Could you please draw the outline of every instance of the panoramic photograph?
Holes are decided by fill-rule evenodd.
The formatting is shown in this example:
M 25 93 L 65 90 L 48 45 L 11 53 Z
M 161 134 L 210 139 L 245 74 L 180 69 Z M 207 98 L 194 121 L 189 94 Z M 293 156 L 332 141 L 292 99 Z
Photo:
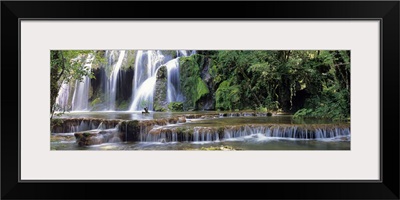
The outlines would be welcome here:
M 350 115 L 350 50 L 50 50 L 50 150 L 58 151 L 139 150 L 176 151 L 180 150 L 193 151 L 239 151 L 270 150 L 351 150 Z

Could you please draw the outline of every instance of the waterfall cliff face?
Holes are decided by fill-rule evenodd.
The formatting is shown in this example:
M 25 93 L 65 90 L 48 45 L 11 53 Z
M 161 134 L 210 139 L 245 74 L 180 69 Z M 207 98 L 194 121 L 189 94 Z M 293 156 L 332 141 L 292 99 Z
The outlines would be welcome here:
M 186 51 L 180 50 L 176 52 L 176 58 L 172 58 L 172 56 L 164 54 L 161 50 L 149 50 L 147 51 L 138 51 L 136 58 L 135 65 L 135 74 L 133 82 L 133 100 L 129 110 L 134 111 L 139 111 L 146 107 L 150 110 L 153 110 L 155 88 L 156 84 L 156 78 L 157 72 L 161 66 L 167 66 L 167 97 L 168 102 L 178 101 L 182 101 L 183 97 L 180 91 L 179 68 L 179 60 L 180 56 L 187 56 L 196 52 L 194 51 Z
M 70 110 L 75 111 L 114 111 L 118 110 L 133 111 L 142 111 L 145 106 L 151 111 L 154 110 L 154 105 L 157 81 L 158 80 L 157 73 L 161 67 L 166 67 L 163 72 L 165 79 L 165 85 L 162 89 L 165 94 L 162 99 L 164 108 L 171 102 L 183 102 L 185 98 L 181 90 L 180 63 L 180 58 L 190 56 L 197 52 L 194 50 L 105 50 L 103 55 L 104 62 L 91 66 L 96 55 L 88 55 L 83 66 L 89 71 L 93 71 L 95 78 L 91 80 L 89 76 L 82 77 L 82 81 L 76 81 L 73 83 L 62 83 L 56 102 L 59 111 L 66 111 Z
M 86 76 L 82 78 L 82 81 L 77 80 L 75 84 L 75 90 L 72 101 L 72 110 L 75 111 L 85 111 L 89 110 L 89 93 L 90 81 L 90 77 Z M 84 66 L 86 67 L 86 70 L 90 71 L 94 59 L 94 55 L 91 54 L 90 53 L 86 59 Z

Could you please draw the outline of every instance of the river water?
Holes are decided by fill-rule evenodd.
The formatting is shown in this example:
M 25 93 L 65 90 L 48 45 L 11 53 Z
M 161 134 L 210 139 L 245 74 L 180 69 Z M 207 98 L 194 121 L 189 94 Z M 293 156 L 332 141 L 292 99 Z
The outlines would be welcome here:
M 51 137 L 51 150 L 145 150 L 185 150 L 189 151 L 206 150 L 278 150 L 350 150 L 351 139 L 350 135 L 330 138 L 307 139 L 267 137 L 264 133 L 254 133 L 241 137 L 223 139 L 219 141 L 195 142 L 127 142 L 105 143 L 99 145 L 83 146 L 79 146 L 76 142 L 73 133 L 54 133 Z M 184 114 L 214 114 L 218 116 L 213 118 L 199 119 L 187 119 L 186 123 L 167 125 L 169 127 L 220 127 L 236 125 L 245 125 L 249 124 L 258 125 L 268 124 L 283 125 L 300 125 L 305 124 L 309 125 L 330 124 L 341 126 L 344 124 L 325 120 L 293 120 L 292 116 L 288 115 L 278 115 L 269 117 L 253 116 L 230 117 L 229 115 L 222 117 L 218 115 L 218 112 L 187 112 L 167 113 L 155 112 L 144 115 L 139 112 L 72 112 L 64 115 L 60 118 L 80 118 L 84 117 L 110 119 L 139 120 L 145 120 L 158 119 L 176 116 Z

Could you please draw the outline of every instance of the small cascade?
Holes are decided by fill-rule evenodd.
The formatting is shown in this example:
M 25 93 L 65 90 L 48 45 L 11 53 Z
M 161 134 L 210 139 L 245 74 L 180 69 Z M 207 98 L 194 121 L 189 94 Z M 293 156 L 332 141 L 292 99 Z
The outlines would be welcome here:
M 194 128 L 193 137 L 193 142 L 204 142 L 219 141 L 219 135 L 218 131 L 215 130 L 211 128 L 197 127 Z
M 244 125 L 242 126 L 230 126 L 215 128 L 217 127 L 196 127 L 187 129 L 182 132 L 182 128 L 170 127 L 149 127 L 146 129 L 141 129 L 140 134 L 141 142 L 177 142 L 175 141 L 184 142 L 216 142 L 234 139 L 250 139 L 254 138 L 261 139 L 277 138 L 284 139 L 313 140 L 330 139 L 350 136 L 350 127 L 339 127 L 329 126 L 317 128 L 304 126 L 290 125 L 285 126 L 275 125 Z
M 77 132 L 82 131 L 91 130 L 92 128 L 89 121 L 80 121 L 82 122 L 78 122 L 78 125 L 74 124 L 71 124 L 68 128 L 67 126 L 67 130 L 69 129 L 69 131 L 65 131 L 66 132 Z
M 57 104 L 56 110 L 61 111 L 67 111 L 68 109 L 68 105 L 69 91 L 69 84 L 63 82 L 59 90 L 58 95 L 56 99 L 56 106 Z
M 79 125 L 73 125 L 69 127 L 69 131 L 65 131 L 71 133 L 82 131 L 83 131 L 85 130 L 80 130 L 79 127 Z
M 107 139 L 107 142 L 112 143 L 116 143 L 120 142 L 125 141 L 126 137 L 124 133 L 119 131 L 120 130 L 121 122 L 120 122 L 113 128 L 108 130 L 111 134 L 110 133 L 111 137 Z
M 84 111 L 89 109 L 89 95 L 90 79 L 88 76 L 84 76 L 86 77 L 83 77 L 82 81 L 76 81 L 75 85 L 75 89 L 72 101 L 72 110 L 75 111 Z M 84 66 L 86 70 L 90 71 L 91 70 L 91 66 L 95 57 L 95 56 L 91 54 L 90 53 L 86 59 Z
M 102 130 L 116 128 L 117 124 L 120 123 L 120 120 L 112 120 L 114 119 L 107 120 L 95 118 L 68 118 L 66 119 L 59 119 L 63 121 L 62 122 L 62 123 L 52 127 L 51 133 L 65 133 L 78 132 L 92 130 Z
M 171 129 L 155 128 L 154 128 L 149 131 L 149 134 L 146 133 L 141 131 L 140 137 L 140 141 L 143 142 L 159 142 L 163 143 L 170 142 L 178 142 L 178 134 L 175 130 Z
M 105 130 L 106 128 L 106 126 L 102 121 L 97 128 L 99 130 Z
M 117 63 L 113 66 L 113 70 L 111 75 L 110 78 L 110 97 L 109 106 L 109 110 L 115 110 L 116 95 L 117 87 L 117 80 L 120 68 L 122 64 L 123 60 L 125 56 L 125 50 L 121 50 L 119 53 L 119 55 Z

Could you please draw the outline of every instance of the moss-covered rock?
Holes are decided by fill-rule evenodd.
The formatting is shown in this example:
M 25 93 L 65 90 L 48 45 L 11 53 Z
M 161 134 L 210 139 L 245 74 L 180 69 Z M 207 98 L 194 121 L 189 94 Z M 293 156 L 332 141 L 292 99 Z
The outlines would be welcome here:
M 203 82 L 209 91 L 207 94 L 205 94 L 199 99 L 198 104 L 198 109 L 201 110 L 215 110 L 215 88 L 216 84 L 214 80 L 216 74 L 212 74 L 212 70 L 211 67 L 213 63 L 212 59 L 205 57 L 205 61 L 201 73 L 201 77 L 203 81 Z
M 153 107 L 154 111 L 159 112 L 165 112 L 168 110 L 164 108 L 166 107 L 164 107 L 158 104 L 155 104 L 153 105 L 154 109 Z
M 153 102 L 153 107 L 154 111 L 162 112 L 167 111 L 168 102 L 167 101 L 167 70 L 165 66 L 161 66 L 157 73 L 157 79 L 155 88 L 155 92 Z
M 103 143 L 110 142 L 114 143 L 115 142 L 119 142 L 124 141 L 126 137 L 125 137 L 123 133 L 116 130 L 89 130 L 91 131 L 80 132 L 76 132 L 74 135 L 79 146 L 84 146 L 101 144 Z
M 183 111 L 183 103 L 179 102 L 172 102 L 168 104 L 168 109 L 171 111 Z
M 127 142 L 128 141 L 140 141 L 140 122 L 137 120 L 130 120 L 121 122 L 119 128 L 120 132 L 125 133 Z
M 183 110 L 195 110 L 199 109 L 199 104 L 201 99 L 210 94 L 210 88 L 202 77 L 206 74 L 202 73 L 207 66 L 208 62 L 206 57 L 199 55 L 195 54 L 195 55 L 180 58 L 180 75 L 181 89 L 185 97 L 183 104 Z

